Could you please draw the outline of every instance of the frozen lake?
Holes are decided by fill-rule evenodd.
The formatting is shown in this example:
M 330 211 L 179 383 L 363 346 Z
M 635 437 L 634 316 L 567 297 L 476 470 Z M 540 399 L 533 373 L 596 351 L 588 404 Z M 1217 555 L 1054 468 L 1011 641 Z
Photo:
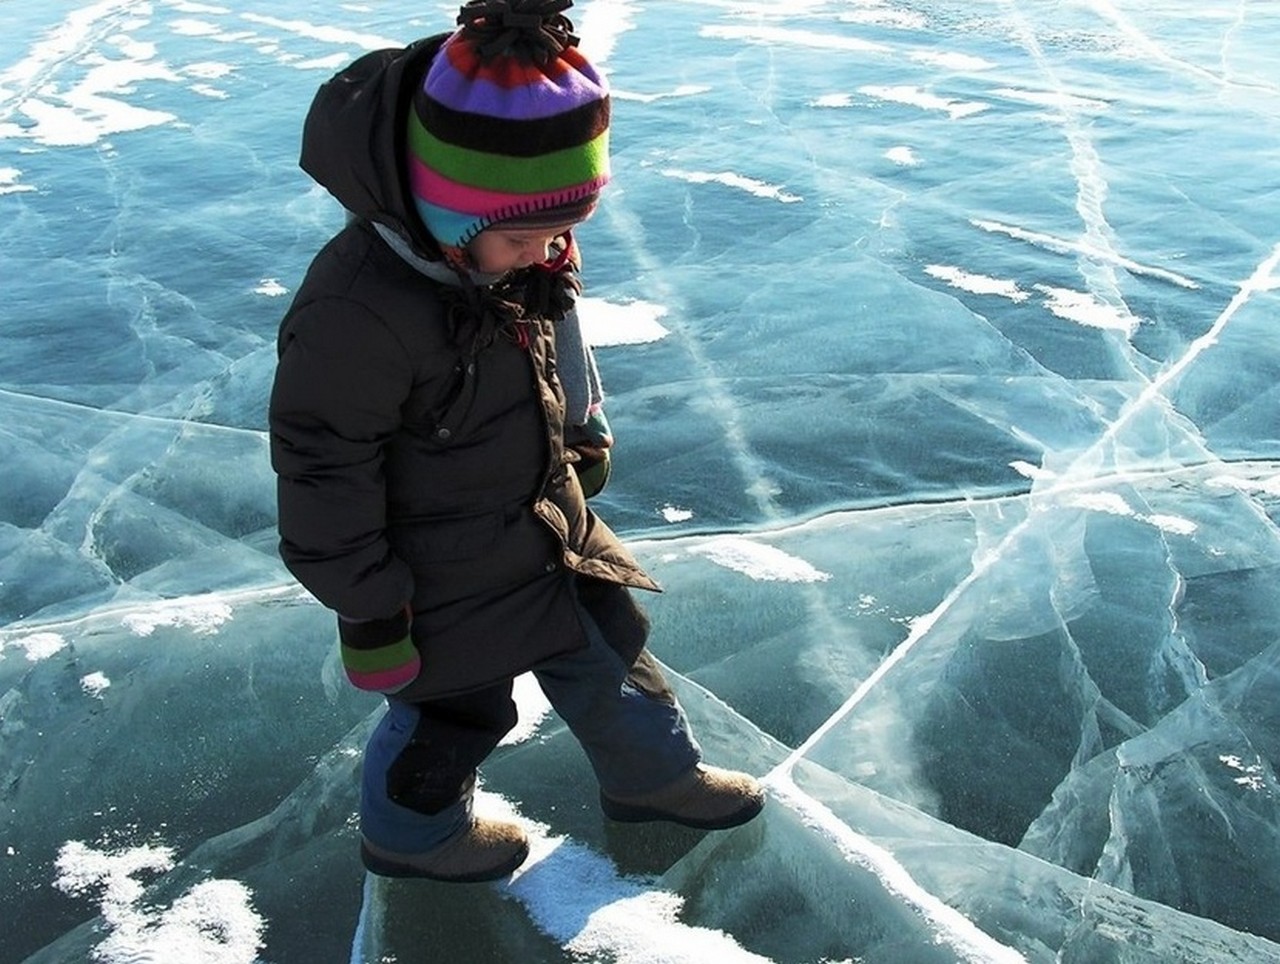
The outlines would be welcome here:
M 274 490 L 264 430 L 277 324 L 308 262 L 344 215 L 295 165 L 301 121 L 316 86 L 360 53 L 449 29 L 456 4 L 0 0 L 0 694 L 0 962 L 627 962 L 1259 962 L 1280 960 L 1280 83 L 1280 5 L 1244 0 L 813 0 L 581 0 L 569 14 L 614 85 L 614 184 L 583 230 L 587 305 L 618 443 L 613 481 L 596 505 L 668 591 L 648 601 L 655 638 L 710 759 L 767 775 L 771 804 L 754 824 L 722 834 L 606 824 L 579 748 L 523 680 L 521 727 L 486 766 L 480 808 L 528 822 L 533 858 L 511 881 L 462 887 L 365 878 L 355 844 L 356 767 L 379 701 L 347 687 L 333 651 L 332 618 L 292 583 L 275 555 Z

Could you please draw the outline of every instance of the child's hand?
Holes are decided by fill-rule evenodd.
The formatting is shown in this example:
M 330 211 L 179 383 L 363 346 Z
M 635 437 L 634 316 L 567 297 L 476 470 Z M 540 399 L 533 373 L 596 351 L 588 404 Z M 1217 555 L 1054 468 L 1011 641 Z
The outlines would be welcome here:
M 601 459 L 605 459 L 609 457 L 608 449 L 611 447 L 611 443 L 607 445 L 578 444 L 571 446 L 581 457 L 583 461 L 597 461 Z
M 605 488 L 611 472 L 611 459 L 608 447 L 580 445 L 572 447 L 580 458 L 573 465 L 585 498 L 590 498 L 598 494 Z
M 597 404 L 591 411 L 585 424 L 571 427 L 566 433 L 566 446 L 579 456 L 579 460 L 573 463 L 585 497 L 590 498 L 602 491 L 607 483 L 611 469 L 611 458 L 609 450 L 614 444 L 612 432 L 602 408 Z
M 590 412 L 586 422 L 580 429 L 584 443 L 579 449 L 589 447 L 602 450 L 611 447 L 614 442 L 611 428 L 602 407 L 596 405 Z
M 421 658 L 410 636 L 411 612 L 407 606 L 394 616 L 382 619 L 356 620 L 338 615 L 342 662 L 349 679 L 357 688 L 391 695 L 403 689 L 417 678 L 421 669 Z

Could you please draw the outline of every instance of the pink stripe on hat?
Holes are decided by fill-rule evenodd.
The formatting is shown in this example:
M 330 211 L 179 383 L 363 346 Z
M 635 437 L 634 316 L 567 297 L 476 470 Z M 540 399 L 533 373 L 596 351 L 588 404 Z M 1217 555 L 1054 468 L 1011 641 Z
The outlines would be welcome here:
M 609 178 L 602 177 L 574 185 L 570 189 L 529 194 L 501 192 L 465 185 L 447 178 L 430 168 L 414 155 L 409 160 L 411 188 L 417 198 L 430 199 L 433 204 L 458 212 L 478 215 L 508 211 L 514 213 L 538 208 L 551 207 L 578 197 L 599 192 Z

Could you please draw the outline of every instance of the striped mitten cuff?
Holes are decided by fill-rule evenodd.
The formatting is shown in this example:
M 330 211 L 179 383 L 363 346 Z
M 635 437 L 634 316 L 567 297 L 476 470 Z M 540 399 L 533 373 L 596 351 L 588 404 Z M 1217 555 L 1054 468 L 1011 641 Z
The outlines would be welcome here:
M 369 620 L 350 620 L 339 616 L 339 632 L 343 665 L 349 679 L 359 689 L 390 694 L 401 690 L 417 677 L 421 668 L 420 656 L 411 639 L 409 613 L 407 608 L 391 618 Z

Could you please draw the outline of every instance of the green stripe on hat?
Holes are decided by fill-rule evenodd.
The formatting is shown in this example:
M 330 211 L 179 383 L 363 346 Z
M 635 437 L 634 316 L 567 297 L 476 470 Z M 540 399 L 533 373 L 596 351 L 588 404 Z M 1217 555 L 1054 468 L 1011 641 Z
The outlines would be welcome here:
M 608 130 L 582 145 L 534 157 L 517 157 L 471 150 L 446 143 L 429 133 L 415 114 L 410 117 L 409 132 L 410 148 L 427 166 L 449 179 L 465 185 L 509 193 L 532 194 L 559 190 L 592 181 L 608 173 Z

